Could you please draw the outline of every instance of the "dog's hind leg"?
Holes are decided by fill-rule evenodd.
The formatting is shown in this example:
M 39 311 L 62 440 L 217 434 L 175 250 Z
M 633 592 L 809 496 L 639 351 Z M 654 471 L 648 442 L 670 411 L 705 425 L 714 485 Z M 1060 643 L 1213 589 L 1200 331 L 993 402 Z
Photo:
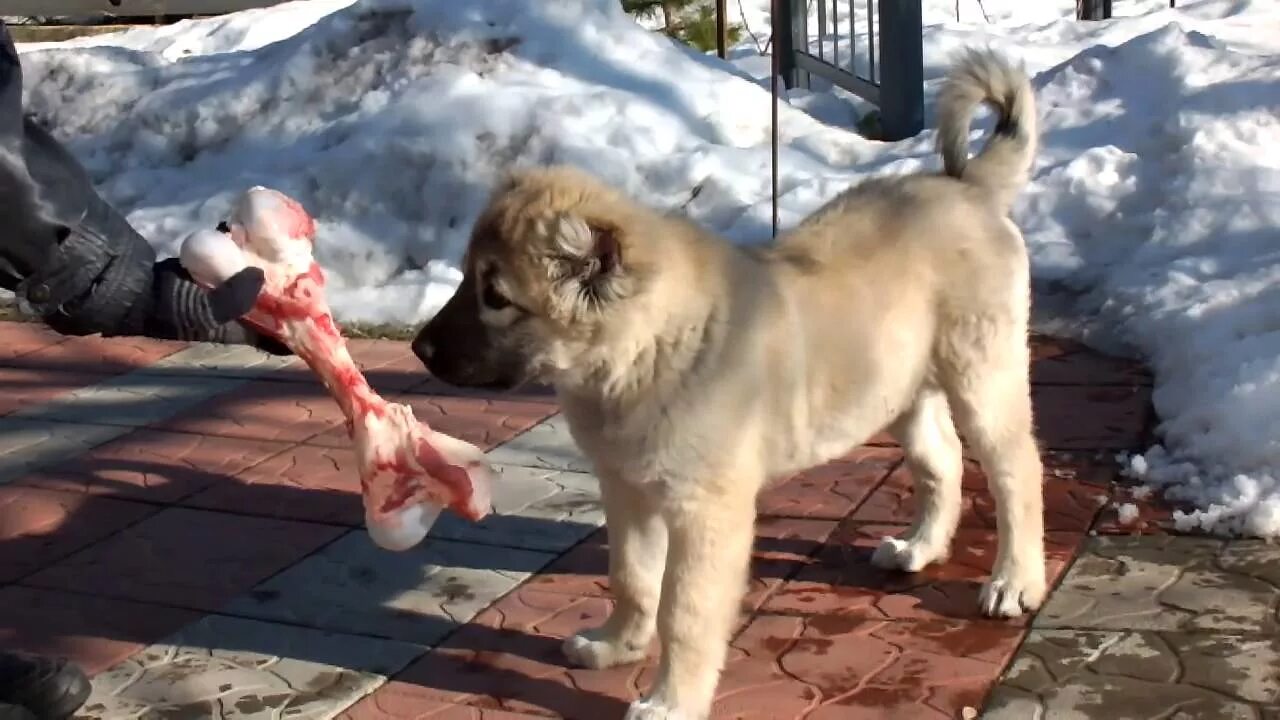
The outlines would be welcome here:
M 634 662 L 644 658 L 654 634 L 667 548 L 666 528 L 653 499 L 634 486 L 617 479 L 602 477 L 600 485 L 605 507 L 609 550 L 610 590 L 615 599 L 614 610 L 602 626 L 571 636 L 562 647 L 568 659 L 577 665 L 598 669 Z
M 1039 607 L 1046 593 L 1043 515 L 1042 465 L 1034 435 L 1029 378 L 1029 355 L 1025 332 L 1011 324 L 990 323 L 981 338 L 972 338 L 952 356 L 960 359 L 949 378 L 944 379 L 956 423 L 983 467 L 996 503 L 998 547 L 992 578 L 980 593 L 980 608 L 988 616 L 1015 617 Z
M 656 680 L 646 697 L 632 704 L 624 720 L 704 720 L 709 714 L 747 581 L 754 530 L 754 494 L 742 492 L 727 496 L 698 490 L 696 499 L 685 497 L 670 503 L 664 512 L 668 522 L 670 543 L 658 622 L 663 654 Z
M 900 538 L 886 537 L 872 556 L 872 563 L 882 568 L 916 572 L 930 564 L 947 559 L 961 508 L 961 479 L 963 470 L 961 445 L 953 424 L 945 395 L 937 387 L 924 387 L 911 407 L 889 430 L 903 445 L 907 467 L 912 476 L 915 490 L 916 515 L 909 530 Z

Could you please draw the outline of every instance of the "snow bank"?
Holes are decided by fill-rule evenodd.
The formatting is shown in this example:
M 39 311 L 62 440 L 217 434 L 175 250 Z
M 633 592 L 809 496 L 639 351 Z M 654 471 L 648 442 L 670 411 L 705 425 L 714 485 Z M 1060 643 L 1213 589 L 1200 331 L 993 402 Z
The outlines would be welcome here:
M 273 186 L 302 201 L 318 219 L 323 235 L 319 258 L 333 278 L 334 308 L 342 320 L 414 323 L 427 318 L 453 291 L 466 236 L 497 172 L 513 166 L 559 162 L 580 163 L 656 205 L 685 207 L 692 216 L 747 242 L 769 238 L 769 93 L 748 79 L 734 77 L 720 64 L 639 27 L 611 0 L 573 0 L 551 3 L 499 0 L 462 4 L 449 0 L 371 2 L 366 0 L 329 14 L 298 34 L 258 49 L 177 57 L 108 45 L 24 51 L 28 108 L 55 129 L 87 166 L 108 197 L 167 255 L 186 231 L 215 222 L 238 191 L 255 183 Z M 786 219 L 793 220 L 855 176 L 831 171 L 881 153 L 879 146 L 784 107 Z M 296 22 L 296 7 L 259 11 L 261 24 Z M 220 35 L 198 20 L 190 30 L 206 40 Z M 147 45 L 140 29 L 126 36 L 134 46 Z
M 656 206 L 678 208 L 741 243 L 767 240 L 770 230 L 768 61 L 754 50 L 768 37 L 768 2 L 743 0 L 748 34 L 726 63 L 692 52 L 636 25 L 610 0 L 472 0 L 309 0 L 247 14 L 23 50 L 29 78 L 28 105 L 81 155 L 106 194 L 167 254 L 188 230 L 216 222 L 236 193 L 255 182 L 277 187 L 305 202 L 321 224 L 320 259 L 333 278 L 334 307 L 341 319 L 417 323 L 431 315 L 453 290 L 466 234 L 495 174 L 511 166 L 559 162 L 581 164 Z M 1280 119 L 1280 4 L 1272 0 L 1183 0 L 1171 11 L 1164 0 L 1122 0 L 1111 23 L 1074 22 L 1074 0 L 925 0 L 926 92 L 931 99 L 953 51 L 969 44 L 992 45 L 1022 60 L 1035 76 L 1045 135 L 1032 182 L 1013 212 L 1032 249 L 1040 326 L 1074 334 L 1102 347 L 1142 354 L 1154 367 L 1162 444 L 1126 460 L 1131 475 L 1199 510 L 1181 517 L 1184 527 L 1280 537 Z M 819 87 L 789 94 L 796 107 L 782 108 L 781 218 L 788 225 L 866 174 L 937 168 L 930 131 L 896 144 L 870 142 L 847 131 L 864 105 Z M 857 15 L 853 43 L 865 46 L 865 17 Z

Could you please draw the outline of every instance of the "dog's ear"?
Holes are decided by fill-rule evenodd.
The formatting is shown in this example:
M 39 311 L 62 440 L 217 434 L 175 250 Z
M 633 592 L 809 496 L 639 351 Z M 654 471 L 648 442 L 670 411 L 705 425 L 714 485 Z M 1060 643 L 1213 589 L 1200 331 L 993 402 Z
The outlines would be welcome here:
M 562 214 L 556 219 L 555 236 L 559 250 L 571 259 L 576 274 L 584 280 L 593 281 L 613 277 L 623 272 L 623 250 L 617 228 L 604 223 L 588 220 L 572 214 Z

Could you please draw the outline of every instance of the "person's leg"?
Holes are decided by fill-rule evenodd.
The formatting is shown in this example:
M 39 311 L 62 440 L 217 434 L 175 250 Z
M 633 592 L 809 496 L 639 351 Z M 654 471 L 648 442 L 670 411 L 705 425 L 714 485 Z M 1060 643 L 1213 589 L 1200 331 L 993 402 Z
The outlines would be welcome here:
M 12 705 L 0 703 L 0 720 L 41 720 L 23 706 Z
M 207 292 L 194 283 L 175 257 L 157 263 L 154 249 L 96 189 L 90 176 L 70 152 L 45 128 L 26 115 L 22 103 L 23 72 L 16 47 L 2 19 L 0 24 L 0 229 L 0 287 L 14 292 L 55 331 L 70 335 L 143 335 L 157 338 L 249 344 L 275 354 L 289 354 L 287 347 L 216 311 Z
M 27 710 L 41 720 L 64 720 L 79 710 L 90 694 L 90 683 L 83 670 L 73 663 L 63 660 L 0 650 L 0 720 L 17 720 L 23 717 L 18 710 L 6 710 L 4 706 L 16 706 Z

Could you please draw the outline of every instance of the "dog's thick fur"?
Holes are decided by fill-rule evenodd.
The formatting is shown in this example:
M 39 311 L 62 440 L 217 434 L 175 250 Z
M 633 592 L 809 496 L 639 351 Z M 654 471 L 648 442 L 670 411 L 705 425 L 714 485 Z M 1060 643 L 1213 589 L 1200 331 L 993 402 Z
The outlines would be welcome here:
M 708 714 L 748 573 L 757 493 L 766 482 L 832 460 L 886 428 L 900 441 L 915 482 L 918 517 L 902 538 L 886 538 L 871 560 L 879 566 L 911 572 L 947 557 L 961 507 L 962 453 L 957 427 L 985 469 L 998 507 L 998 554 L 979 603 L 985 615 L 1015 616 L 1040 605 L 1046 591 L 1042 530 L 1041 463 L 1033 433 L 1028 353 L 1029 267 L 1022 235 L 1008 218 L 1011 203 L 1027 177 L 1036 147 L 1035 99 L 1026 76 L 990 53 L 974 51 L 960 57 L 939 100 L 939 142 L 945 173 L 871 179 L 843 193 L 765 250 L 741 250 L 688 221 L 650 211 L 578 171 L 561 168 L 518 173 L 500 187 L 474 229 L 461 289 L 419 335 L 413 346 L 431 372 L 458 385 L 508 387 L 533 378 L 553 383 L 575 440 L 597 469 L 607 514 L 611 585 L 617 607 L 603 626 L 571 638 L 564 647 L 571 661 L 596 668 L 640 660 L 656 631 L 663 646 L 661 670 L 648 696 L 631 707 L 627 717 L 697 720 Z M 971 115 L 983 101 L 999 110 L 999 122 L 983 152 L 969 160 L 967 144 Z

